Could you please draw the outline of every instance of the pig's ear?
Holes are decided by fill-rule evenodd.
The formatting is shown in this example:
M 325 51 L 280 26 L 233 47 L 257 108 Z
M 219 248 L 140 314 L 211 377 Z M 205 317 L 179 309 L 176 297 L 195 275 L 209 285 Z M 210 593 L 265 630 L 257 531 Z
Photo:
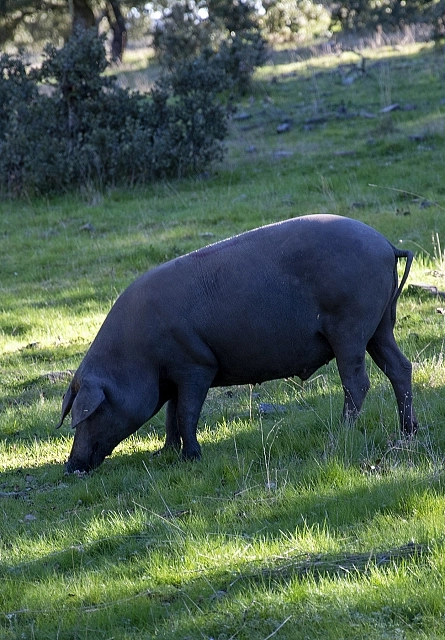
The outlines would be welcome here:
M 103 389 L 97 381 L 93 381 L 83 380 L 79 390 L 72 404 L 72 428 L 74 428 L 80 423 L 92 415 L 102 403 L 105 399 L 105 394 Z
M 77 393 L 74 389 L 74 385 L 75 384 L 71 383 L 68 389 L 63 398 L 61 419 L 56 427 L 56 429 L 60 428 L 65 418 L 70 411 Z

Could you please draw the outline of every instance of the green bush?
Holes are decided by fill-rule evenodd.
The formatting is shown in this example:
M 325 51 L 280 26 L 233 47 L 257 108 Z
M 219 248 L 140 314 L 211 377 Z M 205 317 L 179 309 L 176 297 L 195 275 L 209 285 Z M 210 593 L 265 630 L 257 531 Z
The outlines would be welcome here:
M 225 87 L 225 76 L 217 66 L 209 67 L 204 59 L 180 67 L 166 79 L 161 79 L 149 96 L 119 88 L 113 78 L 102 76 L 107 64 L 103 42 L 91 31 L 76 33 L 60 51 L 50 45 L 45 50 L 45 58 L 40 70 L 29 70 L 19 58 L 0 56 L 0 187 L 3 193 L 16 194 L 57 192 L 74 189 L 90 181 L 100 187 L 121 183 L 145 182 L 161 177 L 179 176 L 203 170 L 211 162 L 222 157 L 222 142 L 226 132 L 228 109 L 217 99 Z
M 208 64 L 214 62 L 232 82 L 234 87 L 241 93 L 246 91 L 255 68 L 266 62 L 266 43 L 260 32 L 254 7 L 246 2 L 239 3 L 216 0 L 209 0 L 206 6 L 209 14 L 207 18 L 201 18 L 194 5 L 176 3 L 164 12 L 163 22 L 155 27 L 153 34 L 153 43 L 157 59 L 167 70 L 172 71 L 183 63 L 204 56 Z
M 166 11 L 162 22 L 156 24 L 153 30 L 153 45 L 158 61 L 171 72 L 176 65 L 195 59 L 203 53 L 212 49 L 212 28 L 209 20 L 201 19 L 196 10 L 187 3 L 174 3 L 168 12 Z
M 332 23 L 347 31 L 363 31 L 375 29 L 378 25 L 384 28 L 397 28 L 415 22 L 424 22 L 430 24 L 435 24 L 438 5 L 443 4 L 441 0 L 437 2 L 433 0 L 392 0 L 349 0 L 332 6 Z
M 267 3 L 267 10 L 262 20 L 265 29 L 270 36 L 278 36 L 285 40 L 291 40 L 296 38 L 305 39 L 326 33 L 329 27 L 331 19 L 330 11 L 323 4 L 310 0 L 270 0 Z
M 247 92 L 255 68 L 266 61 L 267 53 L 264 39 L 257 31 L 249 31 L 236 34 L 221 42 L 217 57 L 225 71 L 232 80 L 238 93 L 243 94 Z
M 165 174 L 181 176 L 191 170 L 198 172 L 206 168 L 211 161 L 223 158 L 223 148 L 221 144 L 227 133 L 227 117 L 231 107 L 218 102 L 218 96 L 227 89 L 228 81 L 224 72 L 215 60 L 210 61 L 204 55 L 176 67 L 173 73 L 163 76 L 152 92 L 153 101 L 156 106 L 154 113 L 159 118 L 158 125 L 154 127 L 153 149 L 159 170 L 161 166 Z M 169 103 L 169 96 L 177 98 Z

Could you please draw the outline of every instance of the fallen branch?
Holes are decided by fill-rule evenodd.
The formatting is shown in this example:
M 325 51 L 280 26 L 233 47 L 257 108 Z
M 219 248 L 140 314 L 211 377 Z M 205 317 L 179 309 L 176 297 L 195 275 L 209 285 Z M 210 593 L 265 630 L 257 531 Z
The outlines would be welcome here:
M 408 286 L 408 290 L 413 290 L 419 289 L 431 295 L 438 297 L 445 298 L 445 291 L 440 291 L 437 287 L 433 285 L 423 284 L 409 284 Z
M 14 491 L 8 492 L 0 491 L 0 498 L 4 498 L 11 497 L 15 498 L 24 497 L 28 495 L 29 489 L 25 489 L 27 490 L 19 491 Z
M 334 576 L 342 576 L 357 573 L 365 573 L 374 567 L 379 568 L 398 564 L 409 559 L 425 557 L 430 551 L 428 545 L 417 543 L 408 543 L 407 545 L 380 552 L 369 552 L 353 554 L 309 554 L 301 556 L 298 559 L 280 566 L 261 569 L 257 572 L 246 573 L 239 576 L 229 586 L 234 586 L 239 580 L 248 579 L 280 579 L 303 578 L 311 576 L 316 578 Z

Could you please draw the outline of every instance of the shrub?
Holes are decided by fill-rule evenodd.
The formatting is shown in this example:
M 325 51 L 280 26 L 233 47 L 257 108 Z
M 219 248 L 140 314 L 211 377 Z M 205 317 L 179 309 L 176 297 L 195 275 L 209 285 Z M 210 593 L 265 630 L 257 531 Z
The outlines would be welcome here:
M 162 88 L 167 94 L 169 88 L 173 96 L 177 96 L 178 100 L 171 106 L 170 125 L 168 133 L 170 137 L 169 147 L 172 154 L 172 168 L 177 175 L 182 175 L 187 166 L 192 166 L 195 172 L 204 168 L 215 159 L 221 159 L 223 154 L 221 143 L 227 132 L 227 116 L 231 105 L 225 106 L 217 101 L 217 96 L 226 90 L 229 84 L 225 71 L 216 60 L 210 60 L 204 55 L 192 61 L 176 67 L 172 74 L 164 77 L 158 87 L 158 92 Z
M 201 18 L 195 8 L 186 3 L 174 3 L 169 10 L 165 12 L 163 20 L 155 25 L 153 32 L 153 45 L 157 59 L 168 70 L 172 71 L 176 65 L 195 59 L 212 48 L 212 30 L 209 20 Z
M 228 109 L 217 99 L 226 86 L 225 74 L 215 65 L 207 65 L 204 58 L 178 68 L 168 79 L 162 78 L 148 96 L 118 88 L 113 78 L 102 76 L 107 64 L 103 42 L 91 31 L 74 34 L 61 51 L 50 45 L 45 50 L 45 58 L 40 70 L 30 70 L 17 58 L 6 56 L 0 58 L 2 73 L 0 79 L 0 189 L 9 193 L 46 193 L 72 189 L 90 181 L 101 187 L 121 183 L 143 182 L 161 177 L 180 176 L 207 168 L 208 164 L 222 157 L 221 143 L 226 133 Z M 48 91 L 38 90 L 41 85 L 48 85 Z
M 227 40 L 222 41 L 217 56 L 222 66 L 227 74 L 232 80 L 235 87 L 239 94 L 244 94 L 248 91 L 253 73 L 256 67 L 262 65 L 266 61 L 267 53 L 265 42 L 261 35 L 255 31 L 247 31 L 232 35 Z
M 206 5 L 208 17 L 202 18 L 196 9 L 196 5 L 177 3 L 164 12 L 164 17 L 161 23 L 156 26 L 153 35 L 153 42 L 156 55 L 159 61 L 167 70 L 171 71 L 185 62 L 203 56 L 210 64 L 214 58 L 218 66 L 241 93 L 246 91 L 255 68 L 266 61 L 266 44 L 260 32 L 253 5 L 246 2 L 227 2 L 227 0 L 209 0 Z
M 21 60 L 4 53 L 0 58 L 0 139 L 2 143 L 0 149 L 0 169 L 2 181 L 10 188 L 14 186 L 21 164 L 19 147 L 16 143 L 23 140 L 23 123 L 27 118 L 37 94 L 37 89 L 34 83 L 30 81 L 27 68 Z
M 430 0 L 389 0 L 349 0 L 341 3 L 334 3 L 332 10 L 332 23 L 346 31 L 364 31 L 374 29 L 379 25 L 384 28 L 395 28 L 416 22 L 435 23 L 435 14 L 442 1 Z
M 270 0 L 267 4 L 267 10 L 262 20 L 265 28 L 268 33 L 273 36 L 279 36 L 285 40 L 297 38 L 305 39 L 326 33 L 331 22 L 330 12 L 323 4 L 309 0 Z

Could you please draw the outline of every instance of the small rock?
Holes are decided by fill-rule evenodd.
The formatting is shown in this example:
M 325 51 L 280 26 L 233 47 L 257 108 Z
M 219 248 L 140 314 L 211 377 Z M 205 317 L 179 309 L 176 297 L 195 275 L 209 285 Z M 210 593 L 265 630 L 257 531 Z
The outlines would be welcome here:
M 380 113 L 384 113 L 383 114 L 392 112 L 401 108 L 399 103 L 395 103 L 385 107 L 380 110 Z
M 252 116 L 252 115 L 246 112 L 239 112 L 241 113 L 237 113 L 233 116 L 233 120 L 243 121 L 244 120 L 250 119 Z
M 264 415 L 267 414 L 272 414 L 278 412 L 278 413 L 282 413 L 286 412 L 286 407 L 281 405 L 277 405 L 270 403 L 260 403 L 259 406 L 259 412 Z
M 247 195 L 243 193 L 233 199 L 232 200 L 233 203 L 246 200 L 247 199 Z
M 356 73 L 345 76 L 342 80 L 342 84 L 348 86 L 354 83 L 357 78 L 359 77 L 358 74 L 354 74 Z
M 89 222 L 80 227 L 80 231 L 84 231 L 93 232 L 95 231 L 95 227 Z
M 372 113 L 365 110 L 361 110 L 363 111 L 360 111 L 360 116 L 364 118 L 371 119 L 375 118 L 376 117 L 375 114 Z
M 31 522 L 37 520 L 37 517 L 32 514 L 29 514 L 25 516 L 24 519 L 25 522 Z
M 36 341 L 37 342 L 32 342 L 26 345 L 25 349 L 34 349 L 39 347 L 40 345 L 40 343 Z
M 281 150 L 274 152 L 274 157 L 278 158 L 282 158 L 289 157 L 293 156 L 293 152 L 291 151 L 282 150 L 280 151 Z
M 305 121 L 305 125 L 319 125 L 324 124 L 328 121 L 326 116 L 314 116 L 316 117 L 309 118 Z
M 76 370 L 66 370 L 68 371 L 56 372 L 50 372 L 45 374 L 44 373 L 42 377 L 48 380 L 53 384 L 66 379 L 70 378 L 74 375 L 75 371 Z
M 337 151 L 332 155 L 340 157 L 345 156 L 352 156 L 357 154 L 356 150 L 345 150 L 341 151 Z
M 291 128 L 291 126 L 289 122 L 285 122 L 278 125 L 276 130 L 278 134 L 284 133 L 289 131 Z

